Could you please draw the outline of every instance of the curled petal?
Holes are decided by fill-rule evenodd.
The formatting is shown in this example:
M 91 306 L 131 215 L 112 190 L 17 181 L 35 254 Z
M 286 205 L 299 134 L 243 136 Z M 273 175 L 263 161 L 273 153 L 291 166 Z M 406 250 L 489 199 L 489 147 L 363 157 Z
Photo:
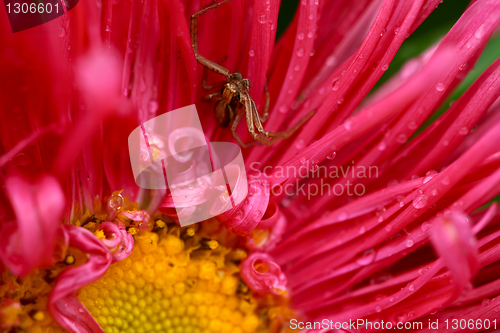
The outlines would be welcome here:
M 279 295 L 287 294 L 286 286 L 287 280 L 285 276 L 282 272 L 280 266 L 273 261 L 269 255 L 262 253 L 253 253 L 243 261 L 241 269 L 242 278 L 247 285 L 253 290 L 260 293 L 265 293 L 270 292 Z
M 233 208 L 216 217 L 217 220 L 225 224 L 229 231 L 238 235 L 245 236 L 255 229 L 260 222 L 267 208 L 269 201 L 268 181 L 262 173 L 259 177 L 250 177 L 248 184 L 248 194 L 246 198 Z M 237 195 L 237 188 L 232 195 Z
M 113 254 L 113 262 L 121 261 L 122 260 L 128 257 L 132 252 L 134 248 L 134 240 L 131 234 L 126 231 L 127 230 L 121 229 L 120 228 L 121 238 L 120 244 L 118 248 Z
M 286 217 L 281 212 L 277 204 L 273 202 L 268 207 L 262 219 L 255 230 L 252 231 L 247 239 L 247 246 L 254 251 L 271 251 L 281 239 L 286 227 L 287 223 Z
M 122 211 L 120 214 L 136 222 L 140 230 L 148 230 L 152 229 L 152 225 L 150 223 L 150 217 L 148 213 L 146 211 L 142 210 L 137 210 L 135 211 Z
M 134 245 L 134 241 L 132 235 L 125 230 L 120 228 L 115 224 L 111 222 L 105 222 L 99 225 L 99 230 L 104 231 L 106 237 L 101 240 L 106 247 L 112 251 L 113 255 L 113 262 L 121 261 L 127 257 L 133 251 Z
M 110 252 L 103 243 L 96 238 L 91 232 L 83 228 L 70 225 L 62 226 L 64 231 L 68 234 L 69 242 L 68 246 L 76 248 L 88 254 L 88 259 L 86 263 L 78 267 L 71 267 L 64 271 L 57 279 L 54 287 L 49 296 L 48 307 L 51 314 L 58 324 L 66 330 L 72 333 L 98 333 L 103 331 L 85 307 L 80 303 L 76 297 L 75 292 L 81 288 L 101 278 L 106 272 L 112 260 L 112 256 Z
M 12 176 L 6 179 L 6 189 L 16 218 L 16 222 L 8 222 L 3 225 L 0 231 L 0 258 L 10 271 L 16 275 L 25 275 L 35 268 L 51 264 L 56 235 L 65 204 L 64 195 L 57 180 L 50 176 L 44 176 L 32 184 L 18 176 Z
M 433 224 L 434 226 L 431 230 L 431 240 L 434 248 L 449 271 L 455 284 L 455 294 L 450 297 L 450 300 L 455 300 L 478 270 L 478 251 L 475 238 L 471 228 L 470 218 L 464 214 L 459 212 L 453 211 L 436 218 Z
M 120 230 L 117 225 L 111 222 L 105 222 L 101 224 L 100 224 L 98 228 L 98 229 L 103 231 L 106 237 L 101 240 L 106 247 L 111 250 L 113 249 L 120 244 L 121 240 L 121 235 Z

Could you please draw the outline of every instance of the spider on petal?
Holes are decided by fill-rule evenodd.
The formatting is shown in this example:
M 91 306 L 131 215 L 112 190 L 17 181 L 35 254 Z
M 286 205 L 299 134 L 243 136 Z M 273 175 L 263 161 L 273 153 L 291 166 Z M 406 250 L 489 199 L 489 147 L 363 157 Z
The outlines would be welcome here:
M 269 115 L 270 96 L 266 84 L 265 89 L 266 100 L 263 115 L 261 116 L 257 109 L 256 105 L 249 93 L 250 85 L 250 81 L 243 77 L 241 73 L 237 72 L 232 73 L 227 69 L 219 64 L 211 61 L 202 56 L 198 52 L 198 40 L 197 36 L 198 18 L 201 15 L 219 7 L 224 4 L 228 3 L 233 0 L 225 0 L 209 6 L 197 12 L 191 16 L 191 22 L 190 29 L 192 45 L 196 59 L 204 68 L 225 76 L 226 81 L 222 86 L 220 92 L 216 92 L 208 95 L 204 98 L 209 100 L 216 98 L 215 113 L 215 117 L 217 122 L 221 127 L 226 128 L 230 126 L 233 136 L 237 141 L 241 147 L 246 148 L 258 142 L 264 145 L 273 145 L 277 140 L 287 138 L 291 135 L 315 114 L 315 110 L 311 111 L 291 128 L 283 132 L 271 132 L 264 129 L 263 124 L 267 119 Z M 236 131 L 239 123 L 245 115 L 248 131 L 255 141 L 248 143 L 244 143 Z M 204 84 L 204 88 L 209 88 Z

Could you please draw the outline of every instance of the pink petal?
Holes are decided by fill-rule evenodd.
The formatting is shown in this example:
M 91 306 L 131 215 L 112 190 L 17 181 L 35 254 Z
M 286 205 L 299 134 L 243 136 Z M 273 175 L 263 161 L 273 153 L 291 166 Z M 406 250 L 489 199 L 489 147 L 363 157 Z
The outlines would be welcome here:
M 10 175 L 6 181 L 6 189 L 17 221 L 5 222 L 0 233 L 0 257 L 5 265 L 16 275 L 24 275 L 36 268 L 51 265 L 55 242 L 56 233 L 59 227 L 65 205 L 65 199 L 59 184 L 52 176 L 45 175 L 32 183 L 16 175 Z
M 103 332 L 95 320 L 85 307 L 80 303 L 76 297 L 75 292 L 81 288 L 101 278 L 106 272 L 112 261 L 112 255 L 102 242 L 97 239 L 91 232 L 83 228 L 70 225 L 62 226 L 69 237 L 69 242 L 68 246 L 76 248 L 88 254 L 88 258 L 86 263 L 78 267 L 70 267 L 63 272 L 57 279 L 54 287 L 49 295 L 48 306 L 50 313 L 60 326 L 72 333 L 96 333 Z
M 253 253 L 242 262 L 241 272 L 242 278 L 247 285 L 253 290 L 260 293 L 265 293 L 270 292 L 279 295 L 286 293 L 286 283 L 287 283 L 285 275 L 281 272 L 281 268 L 273 261 L 269 255 L 262 253 Z

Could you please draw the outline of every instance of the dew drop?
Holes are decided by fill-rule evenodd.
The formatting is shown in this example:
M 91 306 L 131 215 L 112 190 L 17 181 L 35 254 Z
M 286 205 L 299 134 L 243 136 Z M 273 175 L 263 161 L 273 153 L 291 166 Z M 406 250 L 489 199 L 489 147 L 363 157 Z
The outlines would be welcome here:
M 370 264 L 374 261 L 375 257 L 375 251 L 372 247 L 372 249 L 366 250 L 358 259 L 357 257 L 356 263 L 362 266 L 366 266 Z
M 436 90 L 441 92 L 444 91 L 445 87 L 443 83 L 438 83 L 436 86 Z
M 329 56 L 326 60 L 326 64 L 327 66 L 331 66 L 335 65 L 336 61 L 336 58 L 333 56 Z
M 301 66 L 300 65 L 296 65 L 294 68 L 294 71 L 298 72 L 299 70 L 300 72 Z
M 406 242 L 406 247 L 410 248 L 414 245 L 414 241 L 412 239 L 408 239 Z
M 414 291 L 415 290 L 415 286 L 414 285 L 410 285 L 409 288 L 410 291 Z
M 258 19 L 259 23 L 263 24 L 267 22 L 267 19 L 265 14 L 261 14 Z
M 109 25 L 106 25 L 105 30 L 108 32 L 111 30 Z
M 398 26 L 394 31 L 395 34 L 397 35 L 399 32 L 400 28 Z
M 449 141 L 448 140 L 444 140 L 443 142 L 443 146 L 448 146 L 449 145 Z
M 475 33 L 474 35 L 476 39 L 482 39 L 484 37 L 485 33 L 485 28 L 484 24 L 482 24 Z
M 406 134 L 402 133 L 397 136 L 396 141 L 401 144 L 405 143 L 407 141 L 407 137 Z
M 306 158 L 305 157 L 301 157 L 300 159 L 300 163 L 303 164 L 307 163 L 306 162 Z
M 459 134 L 463 136 L 464 136 L 468 134 L 469 133 L 469 129 L 466 127 L 462 127 L 461 129 L 460 127 Z
M 148 104 L 148 108 L 150 113 L 154 113 L 158 110 L 159 106 L 157 101 L 150 101 Z
M 260 221 L 262 217 L 262 215 L 260 210 L 258 210 L 254 212 L 253 217 L 254 221 Z
M 322 95 L 325 93 L 326 89 L 323 87 L 319 89 L 319 94 Z
M 299 40 L 303 40 L 305 36 L 303 32 L 302 32 L 300 33 L 299 33 L 297 37 Z
M 336 156 L 336 152 L 334 152 L 328 156 L 327 159 L 329 160 L 333 160 Z
M 255 53 L 254 50 L 250 50 L 249 52 L 249 56 L 252 57 L 256 54 Z
M 363 225 L 359 230 L 359 234 L 364 234 L 366 231 L 366 229 Z
M 392 230 L 392 225 L 388 224 L 389 225 L 386 225 L 385 229 L 388 233 L 389 232 Z
M 428 202 L 428 198 L 424 193 L 413 200 L 413 204 L 414 208 L 418 209 L 422 209 L 423 208 L 427 205 Z
M 384 221 L 384 217 L 382 216 L 381 215 L 378 219 L 379 224 L 380 223 Z
M 288 108 L 284 105 L 283 105 L 281 106 L 280 106 L 278 110 L 279 110 L 280 113 L 286 113 L 287 109 Z
M 297 141 L 296 145 L 295 145 L 297 149 L 303 149 L 305 146 L 304 140 L 302 139 L 301 139 Z
M 400 201 L 399 204 L 400 207 L 404 207 L 405 206 L 405 202 L 404 201 Z
M 307 36 L 309 38 L 313 38 L 314 34 L 312 31 L 308 33 Z
M 314 18 L 314 15 L 312 14 L 307 17 L 311 20 L 315 19 Z
M 337 91 L 339 88 L 340 83 L 338 80 L 334 82 L 332 87 L 332 91 Z
M 438 194 L 438 193 L 437 189 L 432 189 L 431 193 L 433 197 L 434 196 L 437 196 Z
M 437 173 L 437 171 L 433 170 L 431 170 L 427 172 L 425 177 L 422 179 L 422 183 L 425 184 L 427 183 L 434 178 Z
M 415 313 L 417 312 L 412 311 L 408 313 L 408 319 L 414 318 L 417 314 Z
M 460 71 L 464 70 L 467 64 L 465 63 L 464 63 L 460 65 L 459 68 Z
M 347 131 L 350 131 L 352 128 L 352 122 L 350 120 L 346 120 L 344 123 L 344 126 Z
M 343 103 L 344 102 L 344 98 L 340 97 L 342 98 L 339 98 L 337 102 L 339 105 Z
M 345 212 L 341 212 L 338 217 L 338 221 L 343 221 L 347 220 L 348 216 L 349 215 Z
M 296 53 L 297 56 L 299 57 L 303 57 L 305 52 L 303 48 L 299 49 Z
M 380 306 L 376 306 L 375 309 L 375 311 L 379 313 L 380 311 L 381 313 L 382 309 Z
M 407 126 L 408 126 L 409 129 L 414 130 L 418 127 L 417 126 L 416 122 L 412 121 L 410 122 L 409 122 Z
M 486 306 L 490 304 L 490 300 L 488 299 L 483 299 L 481 303 L 483 305 L 481 306 Z
M 377 146 L 379 147 L 377 147 L 379 151 L 384 151 L 387 147 L 386 143 L 383 141 Z
M 448 178 L 447 176 L 443 178 L 442 183 L 444 185 L 449 185 L 450 182 L 449 177 Z
M 426 231 L 430 229 L 431 227 L 432 229 L 432 224 L 431 224 L 427 222 L 423 222 L 421 226 L 421 230 L 425 232 Z
M 389 67 L 387 64 L 385 64 L 382 66 L 382 70 L 384 71 L 387 71 Z

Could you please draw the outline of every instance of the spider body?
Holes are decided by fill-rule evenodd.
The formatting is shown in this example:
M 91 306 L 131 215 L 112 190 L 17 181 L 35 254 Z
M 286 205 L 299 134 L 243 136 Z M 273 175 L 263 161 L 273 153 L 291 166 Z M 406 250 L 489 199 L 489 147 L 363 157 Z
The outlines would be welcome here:
M 230 126 L 234 121 L 237 114 L 242 112 L 241 109 L 245 107 L 242 102 L 248 98 L 248 90 L 250 87 L 250 81 L 243 78 L 241 74 L 237 72 L 226 77 L 227 82 L 222 85 L 220 93 L 221 98 L 217 102 L 214 109 L 216 120 L 221 127 L 226 128 Z
M 294 127 L 284 132 L 270 132 L 265 130 L 262 124 L 268 119 L 270 99 L 266 83 L 265 90 L 265 103 L 263 115 L 261 116 L 249 92 L 250 86 L 250 81 L 237 72 L 232 73 L 224 67 L 201 56 L 198 52 L 197 30 L 198 24 L 198 16 L 233 0 L 224 0 L 204 8 L 191 16 L 191 37 L 193 50 L 197 61 L 207 69 L 224 76 L 226 80 L 222 86 L 220 92 L 210 94 L 205 97 L 207 99 L 216 99 L 216 102 L 214 111 L 216 120 L 220 126 L 225 128 L 230 127 L 234 138 L 244 148 L 258 142 L 264 145 L 270 145 L 281 139 L 289 137 L 294 132 L 313 115 L 315 111 L 311 112 L 297 123 Z M 249 133 L 255 141 L 248 143 L 244 143 L 236 132 L 237 126 L 244 116 Z M 202 85 L 208 89 L 205 84 L 205 78 Z

